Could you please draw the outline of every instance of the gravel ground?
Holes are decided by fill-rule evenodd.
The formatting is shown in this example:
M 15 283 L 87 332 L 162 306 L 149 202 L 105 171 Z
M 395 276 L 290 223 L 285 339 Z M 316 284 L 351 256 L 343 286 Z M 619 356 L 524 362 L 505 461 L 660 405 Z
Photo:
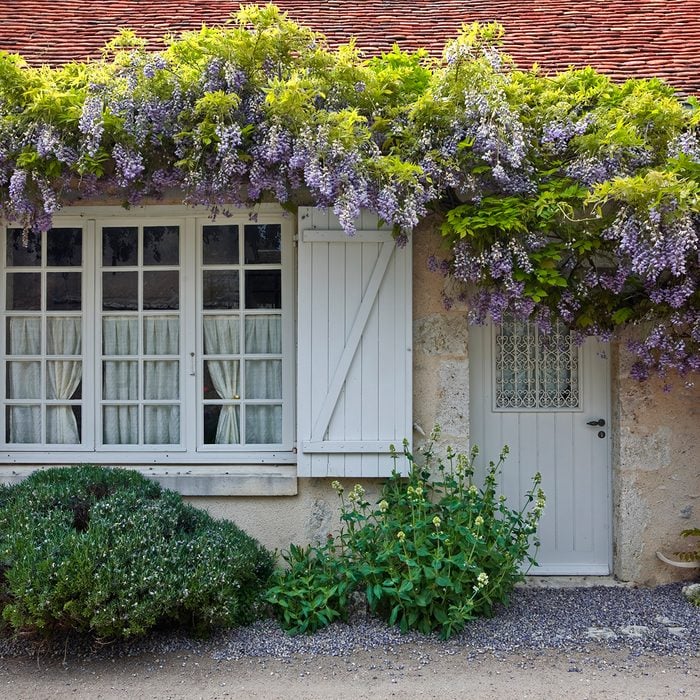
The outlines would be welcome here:
M 23 638 L 0 638 L 0 659 L 27 657 L 104 660 L 132 657 L 144 654 L 183 653 L 209 657 L 221 661 L 248 659 L 286 660 L 295 657 L 344 657 L 359 652 L 378 650 L 399 651 L 402 645 L 429 646 L 445 654 L 518 654 L 556 650 L 586 653 L 592 649 L 627 650 L 631 656 L 651 655 L 696 658 L 700 650 L 700 609 L 689 604 L 681 594 L 681 583 L 649 589 L 620 587 L 552 588 L 517 588 L 508 608 L 499 608 L 494 618 L 471 621 L 461 634 L 446 642 L 414 633 L 404 635 L 359 611 L 354 612 L 348 624 L 335 624 L 312 636 L 288 637 L 273 620 L 262 621 L 248 627 L 220 633 L 204 642 L 173 634 L 155 633 L 141 640 L 94 646 L 80 637 L 71 637 L 49 645 L 37 645 Z

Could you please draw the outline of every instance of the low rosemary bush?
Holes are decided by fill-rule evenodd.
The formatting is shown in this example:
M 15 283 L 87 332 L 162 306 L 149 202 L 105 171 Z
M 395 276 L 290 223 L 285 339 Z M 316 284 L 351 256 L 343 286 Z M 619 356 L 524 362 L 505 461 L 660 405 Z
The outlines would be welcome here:
M 510 509 L 498 492 L 497 478 L 507 451 L 505 447 L 497 463 L 491 462 L 481 489 L 474 481 L 475 450 L 468 456 L 448 449 L 444 460 L 434 455 L 431 442 L 424 450 L 420 466 L 406 449 L 404 453 L 409 465 L 407 479 L 395 471 L 384 486 L 381 500 L 375 507 L 365 500 L 363 488 L 357 484 L 347 496 L 338 482 L 333 482 L 341 500 L 341 519 L 344 525 L 340 533 L 323 545 L 303 550 L 295 547 L 290 554 L 291 569 L 277 573 L 275 583 L 267 597 L 289 632 L 310 631 L 346 614 L 348 594 L 355 589 L 364 591 L 371 611 L 404 631 L 415 629 L 427 634 L 436 630 L 445 639 L 455 634 L 472 618 L 492 614 L 495 603 L 506 603 L 515 583 L 523 579 L 523 563 L 536 563 L 530 553 L 545 500 L 538 473 L 533 477 L 533 487 L 525 494 L 525 505 L 519 510 Z
M 139 636 L 157 625 L 178 625 L 201 634 L 214 627 L 233 626 L 251 621 L 261 610 L 260 598 L 274 566 L 272 555 L 231 522 L 214 520 L 206 513 L 184 503 L 181 497 L 132 471 L 91 467 L 40 470 L 13 487 L 0 487 L 0 610 L 4 624 L 14 631 L 44 635 L 77 630 L 104 639 Z

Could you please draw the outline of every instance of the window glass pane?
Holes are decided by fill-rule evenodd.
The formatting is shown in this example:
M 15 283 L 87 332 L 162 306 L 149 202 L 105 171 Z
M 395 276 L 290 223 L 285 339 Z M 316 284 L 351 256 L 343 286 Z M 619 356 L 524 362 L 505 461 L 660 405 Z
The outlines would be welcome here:
M 7 420 L 6 431 L 7 441 L 11 443 L 40 443 L 41 439 L 41 410 L 39 406 L 9 406 L 7 409 Z
M 138 272 L 109 272 L 103 272 L 102 285 L 102 306 L 103 310 L 138 310 Z
M 240 322 L 238 316 L 212 316 L 208 315 L 203 317 L 204 343 L 204 352 L 208 355 L 216 355 L 237 354 L 239 351 L 239 326 Z
M 60 361 L 51 361 L 47 362 L 47 398 L 52 399 L 76 400 L 81 398 L 81 390 L 82 362 L 73 360 L 64 360 Z
M 138 227 L 102 227 L 102 256 L 103 266 L 107 267 L 120 266 L 134 266 L 138 264 Z
M 103 318 L 102 327 L 103 354 L 108 355 L 134 355 L 138 354 L 138 330 L 139 322 L 137 317 L 108 316 Z
M 144 362 L 144 398 L 148 400 L 169 399 L 179 399 L 179 362 L 175 361 L 159 361 Z
M 106 360 L 103 364 L 103 398 L 109 400 L 134 400 L 138 399 L 138 363 L 131 361 L 118 361 Z
M 6 263 L 8 267 L 31 266 L 41 266 L 41 234 L 31 231 L 25 233 L 23 229 L 7 229 L 6 252 Z
M 281 360 L 246 360 L 246 398 L 257 399 L 282 399 L 282 365 Z
M 179 226 L 146 226 L 143 230 L 143 265 L 179 265 Z
M 12 317 L 7 319 L 7 353 L 11 355 L 41 355 L 41 330 L 42 318 L 34 316 L 32 317 Z
M 277 315 L 267 315 L 263 316 L 246 316 L 246 325 L 245 352 L 252 354 L 273 354 L 282 352 L 281 331 L 281 316 Z
M 209 360 L 204 363 L 204 399 L 213 399 L 238 400 L 240 391 L 239 368 L 239 361 L 235 360 L 216 360 L 218 361 Z
M 138 444 L 138 408 L 135 406 L 105 406 L 103 409 L 103 444 Z
M 272 308 L 277 309 L 281 308 L 281 270 L 246 270 L 245 275 L 245 282 L 246 286 L 245 297 L 245 306 L 249 309 L 268 309 Z
M 205 405 L 203 409 L 204 427 L 204 444 L 240 444 L 240 424 L 239 407 L 232 405 Z
M 7 273 L 6 286 L 6 310 L 40 310 L 41 306 L 41 273 Z
M 79 228 L 55 228 L 48 231 L 47 236 L 47 265 L 60 267 L 67 266 L 82 266 L 82 230 Z
M 178 444 L 180 441 L 180 420 L 179 407 L 170 405 L 163 406 L 146 406 L 144 409 L 144 440 L 145 444 L 160 444 L 167 445 Z
M 239 264 L 239 233 L 237 225 L 205 225 L 203 228 L 203 236 L 202 240 L 203 248 L 203 264 L 208 265 L 217 264 L 221 265 L 226 264 Z
M 179 354 L 179 334 L 180 326 L 178 317 L 153 316 L 155 317 L 144 317 L 144 353 L 148 355 L 175 355 Z
M 47 435 L 46 442 L 52 444 L 79 444 L 81 440 L 81 410 L 79 405 L 66 405 L 64 406 L 51 406 L 47 407 Z
M 205 270 L 203 273 L 203 309 L 238 309 L 240 296 L 239 283 L 239 274 L 237 270 Z
M 175 270 L 171 271 L 148 271 L 143 273 L 143 308 L 154 310 L 175 310 L 179 309 L 179 272 Z
M 81 351 L 82 321 L 81 317 L 49 317 L 47 320 L 47 353 L 51 355 L 79 355 Z
M 282 440 L 282 407 L 279 405 L 248 405 L 246 408 L 246 444 L 267 444 L 280 443 Z
M 81 282 L 82 276 L 80 272 L 47 272 L 47 292 L 46 309 L 50 310 L 77 311 L 81 310 Z
M 6 392 L 9 399 L 41 399 L 41 362 L 8 362 L 6 366 L 7 382 Z
M 246 225 L 244 229 L 245 235 L 245 264 L 273 264 L 281 262 L 281 226 L 278 224 L 262 224 L 258 225 Z

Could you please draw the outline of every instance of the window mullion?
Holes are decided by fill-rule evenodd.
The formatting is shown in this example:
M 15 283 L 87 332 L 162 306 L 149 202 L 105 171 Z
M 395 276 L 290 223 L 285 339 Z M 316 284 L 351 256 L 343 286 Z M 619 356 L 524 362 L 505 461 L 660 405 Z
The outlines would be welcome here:
M 101 409 L 99 405 L 96 376 L 100 363 L 96 360 L 99 352 L 97 340 L 100 336 L 100 320 L 97 305 L 98 293 L 96 269 L 98 265 L 97 256 L 98 247 L 96 243 L 96 220 L 89 219 L 84 229 L 83 268 L 85 290 L 82 317 L 83 361 L 83 390 L 82 394 L 83 408 L 82 423 L 83 445 L 86 450 L 96 451 L 96 429 L 101 423 Z
M 200 335 L 197 310 L 199 306 L 198 259 L 199 252 L 196 243 L 196 221 L 194 217 L 188 217 L 183 223 L 181 237 L 181 253 L 180 282 L 182 291 L 180 308 L 181 318 L 181 365 L 180 369 L 181 385 L 181 424 L 182 444 L 188 454 L 195 455 L 200 428 L 197 386 L 203 369 L 201 360 L 202 354 L 202 341 Z

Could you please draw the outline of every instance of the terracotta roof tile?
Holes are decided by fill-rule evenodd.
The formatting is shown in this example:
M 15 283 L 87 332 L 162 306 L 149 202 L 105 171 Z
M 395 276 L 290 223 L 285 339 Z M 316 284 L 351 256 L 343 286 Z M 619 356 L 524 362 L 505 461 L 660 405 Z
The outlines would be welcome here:
M 462 23 L 497 20 L 506 27 L 505 47 L 520 66 L 526 68 L 536 62 L 546 71 L 562 70 L 571 65 L 591 65 L 617 78 L 659 76 L 685 92 L 700 93 L 700 0 L 576 0 L 453 0 L 277 0 L 277 4 L 296 20 L 324 33 L 334 46 L 356 36 L 358 45 L 370 55 L 387 50 L 397 41 L 405 50 L 422 47 L 439 54 L 446 40 L 456 35 Z M 158 40 L 166 33 L 198 28 L 203 24 L 220 24 L 239 8 L 240 3 L 226 0 L 115 0 L 108 2 L 87 2 L 83 0 L 6 0 L 0 4 L 0 48 L 21 54 L 32 64 L 59 64 L 72 60 L 98 56 L 101 47 L 122 27 L 129 27 L 158 46 Z

